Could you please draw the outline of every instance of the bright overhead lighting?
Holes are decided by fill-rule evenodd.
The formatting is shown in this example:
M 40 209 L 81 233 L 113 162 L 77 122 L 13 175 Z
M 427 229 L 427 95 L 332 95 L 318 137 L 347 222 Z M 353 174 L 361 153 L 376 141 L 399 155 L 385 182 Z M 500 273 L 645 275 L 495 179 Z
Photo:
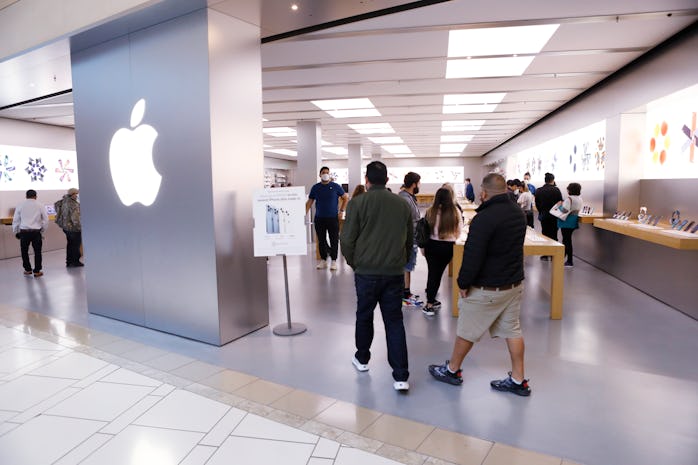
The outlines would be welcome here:
M 346 148 L 340 147 L 324 147 L 323 146 L 322 151 L 339 155 L 348 155 L 348 151 Z
M 440 156 L 443 157 L 457 157 L 461 156 L 460 153 L 440 153 Z
M 383 137 L 369 137 L 368 139 L 372 142 L 376 144 L 404 144 L 404 142 L 401 137 L 397 136 L 385 136 Z
M 484 124 L 486 120 L 462 120 L 460 121 L 442 121 L 442 132 L 468 131 L 476 131 L 480 129 Z
M 368 98 L 356 98 L 354 99 L 315 100 L 310 102 L 334 118 L 366 117 L 382 116 Z
M 358 98 L 354 99 L 345 99 L 323 100 L 315 100 L 310 102 L 324 111 L 338 110 L 357 109 L 375 108 L 371 101 L 367 98 Z
M 263 133 L 275 137 L 295 137 L 297 134 L 295 129 L 288 127 L 273 127 L 269 128 L 263 128 Z
M 440 147 L 440 152 L 443 153 L 460 153 L 464 150 L 467 145 L 468 144 L 441 144 Z
M 394 156 L 392 157 L 399 158 L 406 158 L 415 157 L 415 155 L 411 153 L 397 153 L 392 155 Z
M 440 138 L 440 142 L 442 143 L 461 142 L 468 142 L 472 140 L 474 136 L 472 135 L 442 135 Z
M 294 3 L 294 4 L 291 5 L 291 10 L 293 11 L 297 11 L 299 9 L 298 5 Z
M 467 59 L 447 60 L 446 79 L 461 78 L 495 77 L 504 76 L 518 76 L 522 75 L 534 59 L 533 55 L 526 57 L 509 57 L 489 58 Z
M 478 104 L 476 105 L 446 105 L 442 107 L 443 114 L 453 114 L 476 113 L 483 113 L 494 112 L 498 104 Z
M 406 154 L 411 153 L 411 151 L 407 145 L 382 145 L 381 148 L 392 154 Z
M 454 105 L 487 104 L 500 103 L 503 99 L 506 93 L 469 93 L 467 94 L 445 94 L 443 100 L 443 105 Z
M 350 128 L 361 134 L 391 134 L 396 132 L 389 123 L 360 123 L 358 124 L 347 124 Z
M 266 151 L 270 152 L 284 155 L 293 156 L 297 156 L 297 152 L 295 151 L 290 150 L 286 149 L 272 149 Z
M 327 111 L 328 114 L 334 118 L 342 118 L 365 117 L 378 117 L 382 115 L 375 108 L 371 109 L 368 109 L 359 109 L 337 110 Z
M 558 28 L 560 24 L 549 24 L 547 25 L 538 25 L 488 28 L 456 30 L 449 31 L 448 57 L 466 57 L 523 54 L 532 54 L 539 53 L 547 43 Z

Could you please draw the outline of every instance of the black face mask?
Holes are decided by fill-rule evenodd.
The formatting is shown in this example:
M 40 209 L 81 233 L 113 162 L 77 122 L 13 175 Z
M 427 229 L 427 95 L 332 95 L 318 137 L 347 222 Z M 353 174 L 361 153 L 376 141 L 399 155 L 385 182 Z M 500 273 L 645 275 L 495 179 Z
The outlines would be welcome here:
M 419 187 L 415 187 L 413 191 L 414 196 L 415 195 L 419 193 Z

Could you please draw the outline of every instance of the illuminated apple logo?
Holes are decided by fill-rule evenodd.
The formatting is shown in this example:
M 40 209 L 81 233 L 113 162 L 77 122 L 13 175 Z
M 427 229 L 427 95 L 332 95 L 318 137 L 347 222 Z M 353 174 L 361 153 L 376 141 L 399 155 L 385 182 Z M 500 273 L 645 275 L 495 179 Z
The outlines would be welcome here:
M 151 125 L 140 125 L 144 115 L 146 104 L 144 99 L 140 99 L 134 106 L 131 113 L 130 122 L 131 129 L 121 127 L 113 136 L 110 144 L 109 157 L 110 168 L 113 182 L 120 200 L 126 207 L 138 202 L 149 207 L 156 199 L 161 183 L 162 177 L 156 170 L 154 166 L 152 149 L 158 133 Z

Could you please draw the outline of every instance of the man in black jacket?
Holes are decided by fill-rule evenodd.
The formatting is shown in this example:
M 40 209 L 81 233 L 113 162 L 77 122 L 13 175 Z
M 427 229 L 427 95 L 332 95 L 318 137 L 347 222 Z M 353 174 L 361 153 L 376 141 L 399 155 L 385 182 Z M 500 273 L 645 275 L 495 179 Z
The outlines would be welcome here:
M 535 201 L 536 207 L 539 213 L 539 219 L 541 223 L 542 234 L 556 241 L 558 229 L 557 224 L 557 218 L 549 213 L 550 209 L 559 202 L 563 200 L 561 192 L 555 185 L 555 176 L 551 173 L 545 173 L 545 185 L 537 189 L 535 195 Z M 541 257 L 541 259 L 546 259 L 549 257 Z
M 429 365 L 429 371 L 437 380 L 455 385 L 462 385 L 461 366 L 464 359 L 474 344 L 489 330 L 490 337 L 505 337 L 513 368 L 506 379 L 491 381 L 491 387 L 500 391 L 508 391 L 523 396 L 529 396 L 531 391 L 524 376 L 524 342 L 521 332 L 519 319 L 524 277 L 523 264 L 523 245 L 527 227 L 525 215 L 518 205 L 510 200 L 505 179 L 500 175 L 492 173 L 483 178 L 481 197 L 482 202 L 471 222 L 463 253 L 463 262 L 457 279 L 460 295 L 458 304 L 459 312 L 455 342 L 451 358 L 441 365 Z

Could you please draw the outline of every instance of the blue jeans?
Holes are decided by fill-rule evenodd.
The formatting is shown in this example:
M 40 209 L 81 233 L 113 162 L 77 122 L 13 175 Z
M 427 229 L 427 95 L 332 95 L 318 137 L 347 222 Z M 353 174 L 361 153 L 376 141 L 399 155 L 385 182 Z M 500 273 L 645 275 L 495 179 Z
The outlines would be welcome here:
M 397 381 L 407 381 L 409 376 L 408 365 L 408 356 L 402 310 L 402 299 L 404 280 L 403 275 L 392 276 L 355 274 L 355 284 L 357 296 L 357 305 L 355 335 L 355 342 L 357 350 L 355 355 L 359 362 L 367 364 L 371 356 L 370 349 L 374 335 L 373 319 L 375 306 L 379 303 L 386 332 L 388 362 L 393 370 L 393 378 Z

